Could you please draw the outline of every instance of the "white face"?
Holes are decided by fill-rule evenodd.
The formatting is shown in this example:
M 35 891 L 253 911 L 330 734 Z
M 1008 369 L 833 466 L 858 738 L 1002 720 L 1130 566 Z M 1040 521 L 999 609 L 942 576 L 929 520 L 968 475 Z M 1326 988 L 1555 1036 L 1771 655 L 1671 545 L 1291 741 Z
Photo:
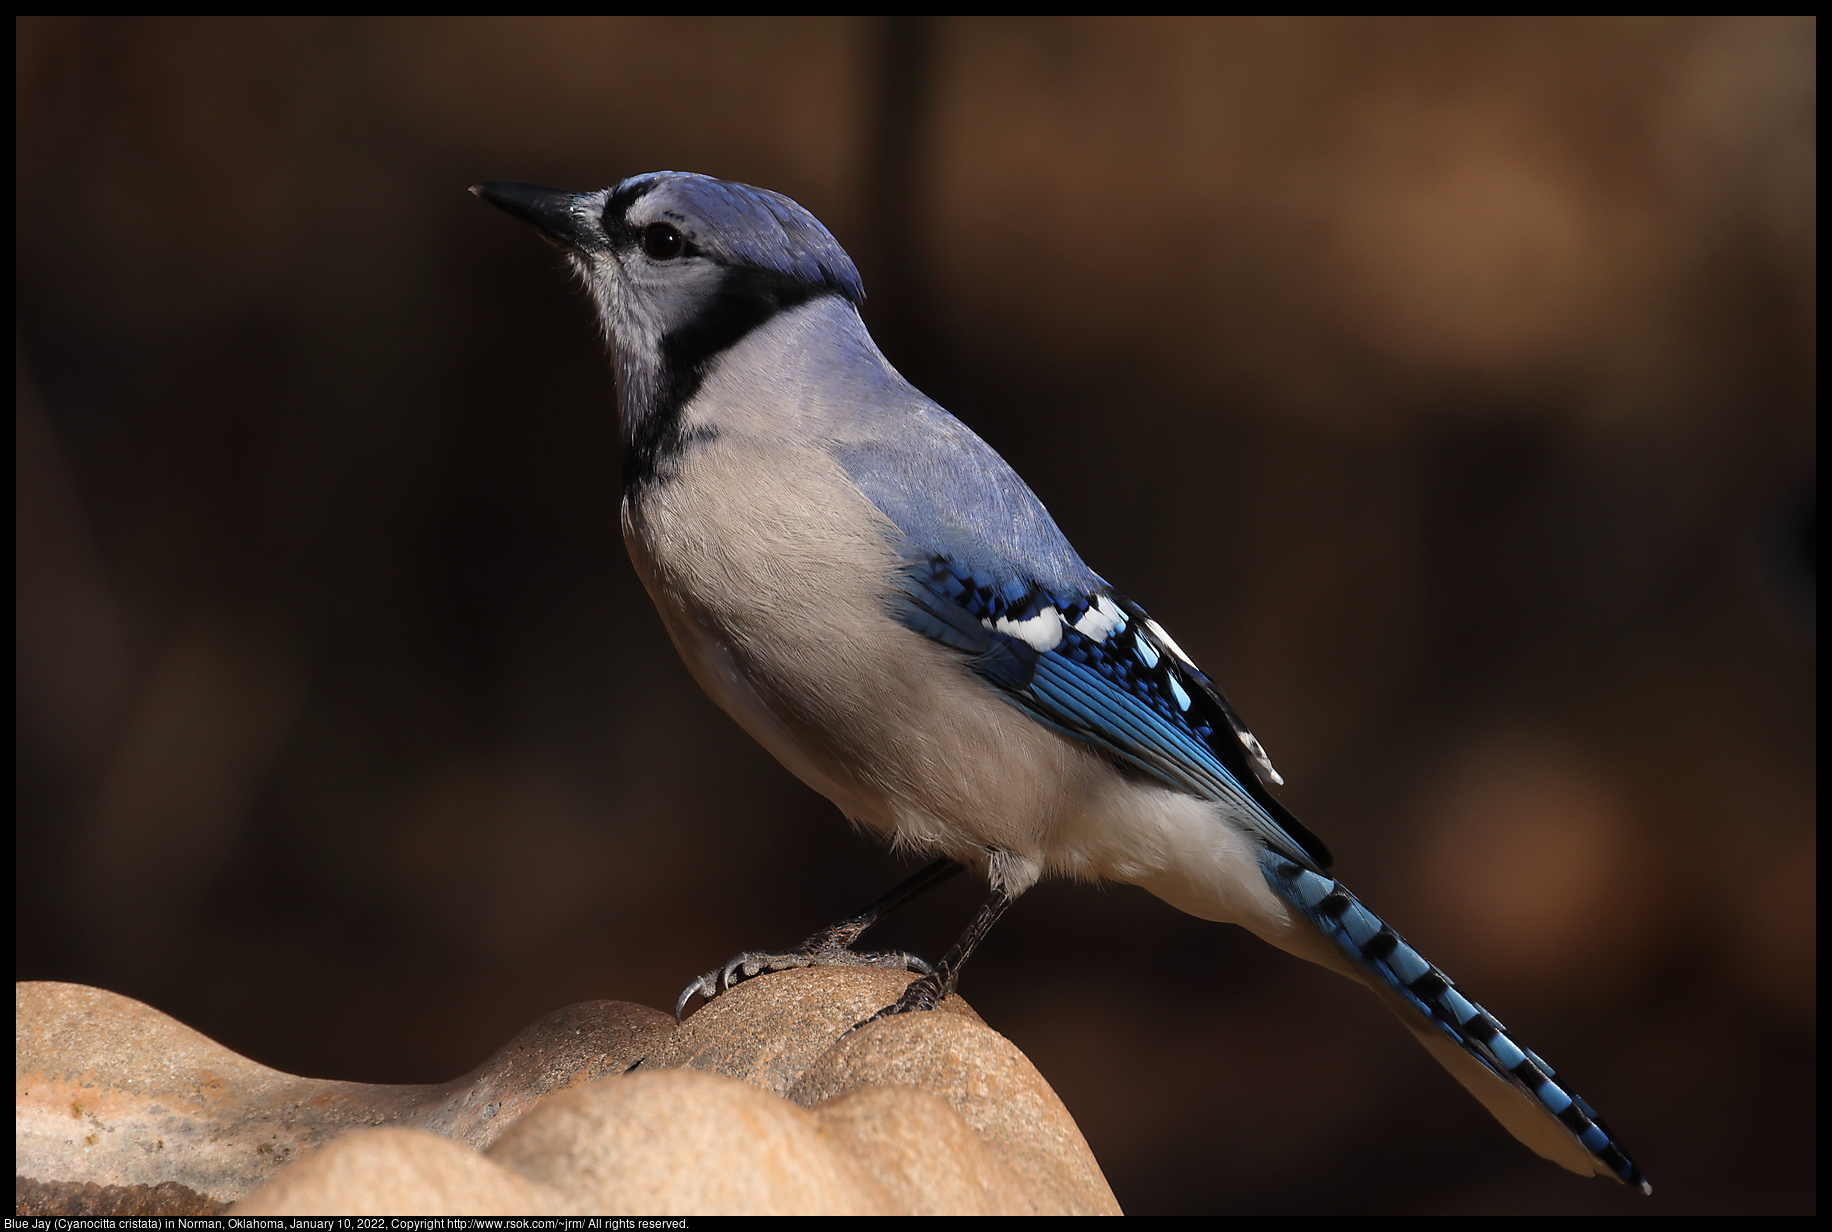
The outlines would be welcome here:
M 860 296 L 856 270 L 820 224 L 786 198 L 704 177 L 666 174 L 633 178 L 614 188 L 576 196 L 530 186 L 507 186 L 508 206 L 571 250 L 572 262 L 592 296 L 615 359 L 620 406 L 627 432 L 641 437 L 643 424 L 655 413 L 669 415 L 692 396 L 723 352 L 777 313 L 823 295 L 840 294 L 855 302 Z M 551 217 L 557 206 L 567 217 Z
M 592 216 L 607 246 L 573 256 L 596 301 L 601 321 L 620 356 L 645 368 L 659 362 L 660 338 L 689 324 L 710 307 L 724 279 L 724 266 L 697 253 L 694 241 L 701 224 L 658 201 L 659 193 L 651 193 L 631 204 L 621 218 L 603 219 L 602 212 L 610 189 L 581 199 L 575 208 L 581 215 Z

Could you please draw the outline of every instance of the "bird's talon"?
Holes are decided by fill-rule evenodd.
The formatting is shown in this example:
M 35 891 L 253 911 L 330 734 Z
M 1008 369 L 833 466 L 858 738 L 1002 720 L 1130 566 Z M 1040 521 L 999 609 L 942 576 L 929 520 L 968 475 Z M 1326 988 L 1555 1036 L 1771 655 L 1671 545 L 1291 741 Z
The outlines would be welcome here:
M 713 972 L 708 972 L 692 981 L 677 998 L 675 1006 L 675 1018 L 678 1025 L 681 1021 L 687 1006 L 696 993 L 710 1001 L 714 995 Z

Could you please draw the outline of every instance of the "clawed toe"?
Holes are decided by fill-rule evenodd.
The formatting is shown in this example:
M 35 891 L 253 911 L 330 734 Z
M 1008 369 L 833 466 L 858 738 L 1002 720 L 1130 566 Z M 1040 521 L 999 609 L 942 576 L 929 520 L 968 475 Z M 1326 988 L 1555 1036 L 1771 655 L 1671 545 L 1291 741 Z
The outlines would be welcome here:
M 918 956 L 903 952 L 869 952 L 850 956 L 856 961 L 836 965 L 863 965 L 892 970 L 910 971 L 925 976 L 933 972 L 933 966 Z
M 687 1005 L 697 993 L 709 1001 L 717 995 L 718 987 L 715 978 L 718 972 L 706 972 L 690 983 L 678 996 L 675 1004 L 674 1011 L 677 1024 L 681 1021 Z
M 766 956 L 750 953 L 746 953 L 733 958 L 719 970 L 718 992 L 727 992 L 737 984 L 760 973 L 762 966 L 757 960 Z
M 746 952 L 733 958 L 721 967 L 709 971 L 696 978 L 678 995 L 675 1007 L 676 1023 L 681 1021 L 689 1003 L 697 995 L 709 1002 L 724 992 L 728 992 L 739 983 L 761 973 L 767 969 L 786 969 L 776 963 L 791 956 Z
M 737 955 L 722 966 L 700 976 L 689 984 L 676 999 L 675 1012 L 677 1022 L 681 1021 L 690 1002 L 697 994 L 709 1002 L 743 982 L 765 973 L 817 966 L 842 967 L 864 966 L 915 972 L 926 978 L 934 972 L 931 964 L 916 955 L 904 952 L 856 952 L 840 946 L 812 943 L 798 950 L 784 953 L 748 952 Z
M 905 1013 L 924 1012 L 935 1010 L 947 994 L 941 990 L 939 978 L 931 971 L 909 984 L 897 1001 L 849 1028 L 842 1037 L 880 1020 Z

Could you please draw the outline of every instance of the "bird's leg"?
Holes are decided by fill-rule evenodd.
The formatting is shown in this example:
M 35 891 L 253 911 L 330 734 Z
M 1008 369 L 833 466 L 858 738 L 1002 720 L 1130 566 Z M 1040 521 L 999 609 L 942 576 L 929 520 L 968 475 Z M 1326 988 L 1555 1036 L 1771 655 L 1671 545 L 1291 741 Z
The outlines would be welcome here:
M 995 879 L 991 890 L 967 928 L 955 944 L 935 967 L 907 986 L 898 1001 L 855 1026 L 902 1013 L 932 1010 L 954 992 L 961 966 L 991 928 L 1023 891 L 1012 887 L 1002 879 Z
M 930 973 L 930 964 L 915 955 L 899 952 L 854 952 L 850 947 L 872 926 L 913 899 L 964 871 L 963 865 L 944 857 L 921 869 L 856 914 L 838 922 L 808 938 L 799 948 L 785 952 L 746 952 L 695 979 L 678 997 L 675 1012 L 678 1021 L 695 994 L 709 1000 L 744 980 L 763 973 L 812 966 L 870 966 Z

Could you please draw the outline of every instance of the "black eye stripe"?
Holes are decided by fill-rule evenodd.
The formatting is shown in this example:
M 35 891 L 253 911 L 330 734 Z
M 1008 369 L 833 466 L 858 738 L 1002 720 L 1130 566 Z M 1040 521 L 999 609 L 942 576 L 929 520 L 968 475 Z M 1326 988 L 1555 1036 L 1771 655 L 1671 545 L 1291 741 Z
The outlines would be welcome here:
M 680 231 L 671 224 L 658 221 L 644 227 L 641 234 L 642 247 L 648 255 L 657 260 L 672 260 L 682 255 L 686 247 L 686 240 Z

